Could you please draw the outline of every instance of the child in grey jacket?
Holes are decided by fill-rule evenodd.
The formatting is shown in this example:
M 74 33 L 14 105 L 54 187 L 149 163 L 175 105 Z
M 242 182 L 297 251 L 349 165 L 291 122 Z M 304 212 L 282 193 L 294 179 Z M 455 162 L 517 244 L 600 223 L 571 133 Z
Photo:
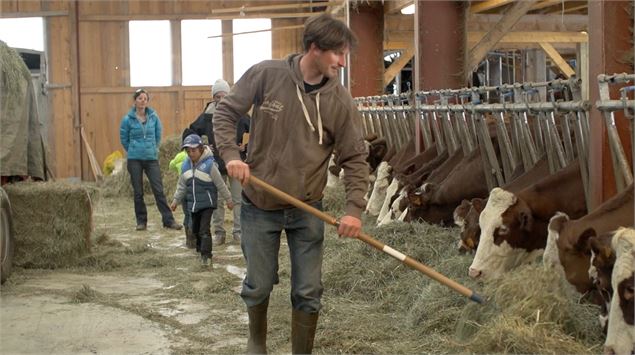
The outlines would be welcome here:
M 231 195 L 223 180 L 209 148 L 203 144 L 201 137 L 196 134 L 191 134 L 184 139 L 182 148 L 186 150 L 188 157 L 183 163 L 173 200 L 170 206 L 173 212 L 185 198 L 187 209 L 191 214 L 192 231 L 196 237 L 196 249 L 201 255 L 201 263 L 206 266 L 211 265 L 212 249 L 210 226 L 212 214 L 218 205 L 218 193 L 226 202 L 227 207 L 231 210 L 233 206 Z

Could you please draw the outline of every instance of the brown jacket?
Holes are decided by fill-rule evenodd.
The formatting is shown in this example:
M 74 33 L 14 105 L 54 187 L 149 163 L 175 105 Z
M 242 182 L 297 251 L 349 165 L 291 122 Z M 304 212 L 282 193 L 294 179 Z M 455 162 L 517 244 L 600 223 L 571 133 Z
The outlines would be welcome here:
M 367 150 L 361 130 L 361 119 L 349 93 L 339 83 L 337 78 L 328 80 L 320 89 L 305 94 L 303 79 L 299 66 L 300 54 L 288 56 L 285 60 L 267 60 L 255 65 L 246 72 L 217 107 L 214 117 L 215 137 L 222 158 L 227 162 L 240 159 L 238 147 L 235 143 L 236 122 L 254 105 L 250 130 L 249 153 L 246 161 L 253 175 L 298 199 L 310 203 L 322 199 L 327 179 L 327 167 L 332 152 L 335 148 L 339 153 L 339 163 L 345 171 L 346 213 L 359 218 L 365 205 L 364 197 L 368 187 L 368 167 L 366 162 Z M 244 193 L 257 207 L 267 210 L 283 209 L 291 206 L 274 198 L 266 192 L 249 185 L 244 187 Z M 308 123 L 298 96 L 298 87 L 312 126 Z M 319 143 L 321 119 L 322 144 Z M 317 107 L 319 92 L 319 121 Z

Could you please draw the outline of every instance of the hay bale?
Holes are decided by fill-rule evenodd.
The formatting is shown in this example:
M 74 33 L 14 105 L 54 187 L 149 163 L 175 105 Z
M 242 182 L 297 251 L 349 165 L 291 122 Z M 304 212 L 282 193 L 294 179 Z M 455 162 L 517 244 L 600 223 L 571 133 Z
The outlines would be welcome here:
M 22 182 L 3 186 L 11 200 L 13 224 L 15 229 L 15 250 L 14 263 L 19 266 L 30 268 L 55 268 L 71 265 L 83 255 L 90 251 L 90 237 L 92 230 L 92 209 L 90 195 L 83 186 L 59 182 Z

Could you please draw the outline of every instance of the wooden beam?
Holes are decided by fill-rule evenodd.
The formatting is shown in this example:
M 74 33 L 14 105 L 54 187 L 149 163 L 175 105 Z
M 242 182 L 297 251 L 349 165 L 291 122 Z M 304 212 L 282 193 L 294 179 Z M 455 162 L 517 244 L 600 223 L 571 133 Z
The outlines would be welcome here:
M 415 51 L 412 43 L 411 46 L 403 51 L 398 59 L 394 62 L 387 68 L 385 69 L 383 77 L 383 82 L 385 86 L 402 70 L 413 57 Z
M 545 0 L 538 3 L 531 7 L 530 11 L 538 10 L 555 5 L 564 3 L 567 0 Z
M 567 13 L 577 11 L 583 9 L 588 8 L 588 4 L 582 4 L 580 5 L 568 7 L 565 7 L 564 11 L 560 9 L 556 10 L 555 10 L 551 13 L 555 14 L 559 14 L 562 12 Z
M 279 4 L 268 5 L 254 6 L 244 6 L 232 8 L 218 9 L 212 9 L 210 13 L 214 14 L 243 13 L 257 11 L 271 11 L 287 9 L 312 8 L 316 7 L 333 6 L 339 5 L 342 2 L 338 1 L 329 1 L 325 2 L 311 2 L 301 3 Z
M 414 4 L 414 0 L 393 0 L 389 1 L 385 1 L 384 4 L 384 14 L 400 14 L 400 11 L 404 8 L 410 5 Z
M 234 65 L 233 42 L 233 21 L 229 20 L 223 20 L 221 23 L 223 36 L 222 41 L 222 59 L 223 63 L 222 67 L 223 79 L 231 84 L 235 83 L 234 72 Z
M 584 43 L 588 42 L 588 34 L 581 32 L 554 32 L 532 31 L 526 31 L 524 32 L 509 32 L 500 39 L 499 43 L 536 43 L 540 42 L 553 43 Z M 475 43 L 480 41 L 485 36 L 486 32 L 468 32 L 467 37 L 467 43 Z
M 578 14 L 570 14 L 563 17 L 559 10 L 557 14 L 525 14 L 514 26 L 514 31 L 537 31 L 568 32 L 584 31 L 588 30 L 588 19 L 586 15 Z M 472 14 L 468 16 L 467 25 L 467 31 L 489 31 L 505 15 L 497 14 Z
M 181 40 L 181 21 L 172 20 L 170 23 L 171 38 L 172 42 L 171 44 L 172 58 L 172 84 L 177 86 L 182 85 L 183 79 L 182 71 Z
M 578 43 L 588 43 L 588 34 L 581 32 L 554 32 L 532 31 L 526 31 L 522 32 L 509 32 L 500 40 L 494 48 L 502 46 L 506 46 L 506 48 L 522 48 L 539 47 L 538 42 L 557 43 L 559 48 L 571 48 Z M 392 31 L 385 34 L 385 38 L 383 46 L 384 50 L 399 50 L 407 48 L 413 44 L 414 32 L 396 31 Z M 467 41 L 468 45 L 474 45 L 482 39 L 486 32 L 467 32 Z
M 510 8 L 500 20 L 470 51 L 467 58 L 466 67 L 463 73 L 470 73 L 477 67 L 480 62 L 486 55 L 511 29 L 518 21 L 536 2 L 536 0 L 518 1 Z
M 383 45 L 383 49 L 386 50 L 402 50 L 408 48 L 413 45 L 413 41 L 412 40 L 408 41 L 390 40 L 391 41 L 385 41 Z
M 551 44 L 543 42 L 539 43 L 541 47 L 562 72 L 568 78 L 575 74 L 575 72 Z
M 298 13 L 291 12 L 287 13 L 268 13 L 248 14 L 242 15 L 238 14 L 230 15 L 219 15 L 198 13 L 196 14 L 159 14 L 137 15 L 85 15 L 80 17 L 79 21 L 119 21 L 142 20 L 174 20 L 197 19 L 212 19 L 227 20 L 238 19 L 261 18 L 297 18 L 308 17 L 320 14 L 321 12 L 312 12 Z
M 487 0 L 475 4 L 470 6 L 470 12 L 473 13 L 477 13 L 489 10 L 506 5 L 514 1 L 512 0 Z
M 41 17 L 64 16 L 68 16 L 69 12 L 65 10 L 59 11 L 47 11 L 25 12 L 10 12 L 12 13 L 4 12 L 5 13 L 0 12 L 0 18 L 13 18 L 36 17 Z

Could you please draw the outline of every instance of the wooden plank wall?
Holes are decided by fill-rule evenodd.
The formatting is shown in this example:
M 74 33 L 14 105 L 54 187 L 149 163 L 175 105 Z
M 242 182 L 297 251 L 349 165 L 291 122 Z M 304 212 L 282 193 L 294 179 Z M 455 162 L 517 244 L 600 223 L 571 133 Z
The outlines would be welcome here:
M 273 4 L 281 4 L 281 1 L 229 1 L 207 0 L 174 1 L 170 0 L 134 1 L 1 0 L 0 13 L 5 17 L 15 13 L 17 17 L 32 16 L 41 16 L 45 18 L 45 46 L 47 54 L 49 88 L 48 92 L 50 117 L 47 118 L 50 163 L 56 178 L 78 177 L 84 180 L 93 180 L 90 164 L 79 134 L 79 128 L 83 127 L 98 161 L 102 163 L 108 154 L 122 149 L 119 142 L 119 125 L 122 117 L 133 104 L 132 95 L 135 89 L 130 87 L 128 21 L 144 19 L 168 19 L 173 21 L 173 50 L 173 86 L 147 88 L 151 97 L 150 106 L 156 109 L 164 125 L 164 137 L 181 134 L 182 130 L 200 114 L 206 102 L 211 99 L 210 86 L 182 86 L 180 68 L 180 20 L 192 18 L 216 18 L 211 12 L 216 9 Z M 301 29 L 272 30 L 272 52 L 274 58 L 282 58 L 289 53 L 301 51 Z M 301 25 L 306 18 L 272 19 L 272 27 Z M 297 12 L 307 12 L 305 8 Z

